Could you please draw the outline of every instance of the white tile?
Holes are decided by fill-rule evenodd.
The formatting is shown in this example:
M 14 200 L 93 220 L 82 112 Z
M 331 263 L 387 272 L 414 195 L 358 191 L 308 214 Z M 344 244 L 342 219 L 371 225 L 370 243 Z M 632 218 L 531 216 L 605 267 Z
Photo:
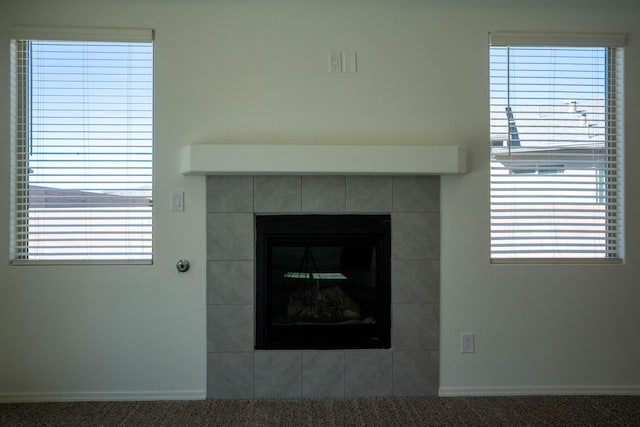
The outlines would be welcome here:
M 367 350 L 357 351 L 345 351 L 345 396 L 349 397 L 368 396 L 390 396 L 392 392 L 392 352 L 389 350 Z
M 393 212 L 438 212 L 440 203 L 440 194 L 439 190 L 440 186 L 440 180 L 439 176 L 393 176 Z
M 208 176 L 206 185 L 207 201 L 206 199 L 207 212 L 253 212 L 253 177 L 249 176 L 219 176 Z
M 392 257 L 395 259 L 439 259 L 440 255 L 440 217 L 439 213 L 394 213 L 392 215 Z
M 395 303 L 439 303 L 440 265 L 439 260 L 425 259 L 394 259 L 392 262 L 392 288 L 392 300 Z
M 438 348 L 439 342 L 439 304 L 392 304 L 392 347 L 395 350 L 434 350 Z
M 394 351 L 393 356 L 393 396 L 414 396 L 437 395 L 439 379 L 439 365 L 438 361 L 439 357 L 437 351 Z
M 254 301 L 254 266 L 253 261 L 207 261 L 207 304 L 238 304 L 253 305 Z
M 343 352 L 333 351 L 305 351 L 303 354 L 303 363 L 302 376 L 303 386 L 302 391 L 303 397 L 344 397 L 344 368 L 345 364 Z
M 302 176 L 302 212 L 344 212 L 346 208 L 345 194 L 346 190 L 346 182 L 344 176 Z
M 252 351 L 254 347 L 254 337 L 253 328 L 254 322 L 253 309 L 253 305 L 207 305 L 207 352 Z
M 302 397 L 302 356 L 300 351 L 257 351 L 255 354 L 255 398 L 298 398 Z
M 383 176 L 346 176 L 346 207 L 348 212 L 376 213 L 381 212 L 391 212 L 392 208 L 392 181 L 391 177 Z
M 250 260 L 254 259 L 254 227 L 253 214 L 249 213 L 209 213 L 207 216 L 207 260 Z
M 209 353 L 207 359 L 207 369 L 208 373 L 207 378 L 207 397 L 211 399 L 252 399 L 254 396 L 254 356 L 253 352 L 232 353 Z
M 299 212 L 301 209 L 301 176 L 254 176 L 254 208 L 255 212 L 271 212 L 275 213 L 294 212 Z

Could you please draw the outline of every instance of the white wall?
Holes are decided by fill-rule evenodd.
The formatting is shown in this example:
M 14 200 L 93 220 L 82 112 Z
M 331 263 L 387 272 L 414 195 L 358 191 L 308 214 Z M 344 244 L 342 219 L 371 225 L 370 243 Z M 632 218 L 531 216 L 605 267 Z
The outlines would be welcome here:
M 473 0 L 353 0 L 349 1 L 115 0 L 0 0 L 0 94 L 5 101 L 0 104 L 0 201 L 0 275 L 0 399 L 129 398 L 192 398 L 205 396 L 205 291 L 204 178 L 180 176 L 177 157 L 180 146 L 202 142 L 361 143 L 460 145 L 468 149 L 470 174 L 442 179 L 442 272 L 441 393 L 640 392 L 640 342 L 636 339 L 640 313 L 636 306 L 640 298 L 640 228 L 630 220 L 639 216 L 640 172 L 631 162 L 640 157 L 640 81 L 633 78 L 640 75 L 640 6 L 636 0 L 567 0 L 563 1 Z M 12 25 L 140 27 L 156 29 L 155 120 L 156 167 L 155 260 L 154 266 L 90 267 L 9 267 L 8 262 L 9 187 L 8 72 L 7 29 Z M 488 106 L 487 33 L 493 30 L 628 32 L 627 65 L 627 253 L 625 265 L 579 266 L 493 266 L 489 264 L 488 202 Z M 358 73 L 328 74 L 327 55 L 330 51 L 358 52 Z M 459 336 L 461 332 L 476 332 L 476 354 L 460 354 Z M 170 213 L 169 193 L 174 190 L 186 191 L 185 213 Z M 193 270 L 178 276 L 174 267 L 177 258 L 190 258 Z

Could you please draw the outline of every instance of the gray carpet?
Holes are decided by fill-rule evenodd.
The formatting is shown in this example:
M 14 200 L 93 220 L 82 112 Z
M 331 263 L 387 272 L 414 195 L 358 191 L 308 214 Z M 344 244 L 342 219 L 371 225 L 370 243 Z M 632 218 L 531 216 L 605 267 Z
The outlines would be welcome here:
M 640 396 L 552 396 L 546 397 L 460 397 L 454 398 L 420 397 L 318 399 L 274 400 L 215 400 L 193 401 L 32 403 L 0 403 L 0 426 L 252 426 L 536 426 L 551 425 L 574 426 L 640 426 Z

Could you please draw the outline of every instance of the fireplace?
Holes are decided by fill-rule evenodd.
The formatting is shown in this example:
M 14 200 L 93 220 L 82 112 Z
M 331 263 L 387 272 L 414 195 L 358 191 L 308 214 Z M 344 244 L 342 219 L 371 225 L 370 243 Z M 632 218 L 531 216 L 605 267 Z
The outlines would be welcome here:
M 256 349 L 353 349 L 390 347 L 391 239 L 390 234 L 391 220 L 389 215 L 257 215 L 256 221 Z
M 206 189 L 207 221 L 207 397 L 212 398 L 274 398 L 433 395 L 437 393 L 439 364 L 440 239 L 439 176 L 324 175 L 320 176 L 281 175 L 212 175 L 207 177 Z M 315 216 L 335 219 L 341 216 L 365 217 L 378 215 L 391 218 L 391 296 L 390 347 L 383 348 L 256 349 L 257 279 L 257 241 L 256 218 L 269 216 L 298 217 Z M 300 280 L 306 276 L 298 261 L 284 273 L 300 273 Z M 319 271 L 325 261 L 312 252 Z M 358 294 L 350 297 L 363 305 Z

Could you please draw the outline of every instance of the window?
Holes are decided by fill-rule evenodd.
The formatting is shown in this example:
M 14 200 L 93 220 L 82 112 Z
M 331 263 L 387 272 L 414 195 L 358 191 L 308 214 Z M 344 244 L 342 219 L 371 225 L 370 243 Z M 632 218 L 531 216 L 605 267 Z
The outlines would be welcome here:
M 624 35 L 554 35 L 495 33 L 490 36 L 490 129 L 491 134 L 490 185 L 491 211 L 491 257 L 493 262 L 531 260 L 560 260 L 564 261 L 597 260 L 620 261 L 623 255 L 623 142 L 622 62 Z
M 11 98 L 12 142 L 11 261 L 15 264 L 37 262 L 152 262 L 153 84 L 153 47 L 151 31 L 96 31 L 26 28 L 17 30 L 11 42 L 12 67 Z

